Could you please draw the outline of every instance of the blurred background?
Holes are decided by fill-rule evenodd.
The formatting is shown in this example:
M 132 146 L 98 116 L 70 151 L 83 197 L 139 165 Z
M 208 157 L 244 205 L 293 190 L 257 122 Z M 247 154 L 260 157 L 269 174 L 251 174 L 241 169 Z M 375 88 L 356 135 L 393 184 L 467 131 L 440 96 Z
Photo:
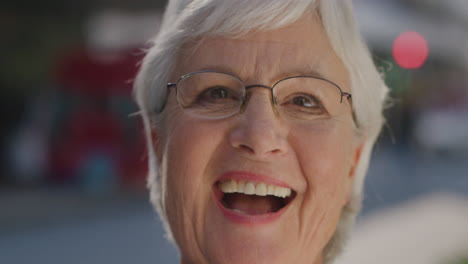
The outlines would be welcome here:
M 69 0 L 3 0 L 0 9 L 0 25 L 2 58 L 0 62 L 0 107 L 1 111 L 0 146 L 0 264 L 37 263 L 177 263 L 177 252 L 165 239 L 159 220 L 149 204 L 145 184 L 146 160 L 144 140 L 139 119 L 129 116 L 137 109 L 131 97 L 132 82 L 148 39 L 157 33 L 165 1 L 127 0 L 73 1 Z M 393 105 L 386 113 L 388 121 L 374 151 L 366 186 L 363 212 L 359 218 L 353 239 L 339 263 L 356 263 L 468 264 L 468 0 L 355 0 L 357 16 L 362 31 L 371 48 L 375 61 L 392 91 Z

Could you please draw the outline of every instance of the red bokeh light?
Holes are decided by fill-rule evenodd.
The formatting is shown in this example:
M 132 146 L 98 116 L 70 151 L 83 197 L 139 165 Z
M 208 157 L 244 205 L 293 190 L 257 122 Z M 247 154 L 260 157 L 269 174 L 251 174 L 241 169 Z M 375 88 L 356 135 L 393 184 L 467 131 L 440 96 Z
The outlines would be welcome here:
M 429 48 L 426 40 L 420 33 L 416 32 L 404 32 L 397 37 L 393 45 L 393 57 L 400 67 L 407 69 L 417 69 L 423 66 L 429 54 Z

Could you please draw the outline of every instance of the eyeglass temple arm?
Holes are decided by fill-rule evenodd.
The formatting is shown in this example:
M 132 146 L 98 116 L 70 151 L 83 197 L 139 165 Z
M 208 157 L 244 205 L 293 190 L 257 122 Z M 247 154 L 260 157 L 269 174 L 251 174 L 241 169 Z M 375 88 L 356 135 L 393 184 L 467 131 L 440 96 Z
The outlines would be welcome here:
M 174 83 L 167 83 L 166 87 L 167 89 L 166 99 L 164 101 L 161 107 L 155 111 L 157 114 L 161 113 L 164 109 L 167 103 L 167 96 L 171 87 L 174 87 L 178 84 Z
M 352 108 L 351 111 L 352 109 L 351 113 L 352 111 L 352 116 L 354 123 L 358 128 L 359 126 L 359 125 L 357 117 L 354 110 Z M 352 95 L 349 93 L 345 92 L 341 92 L 342 97 L 341 100 L 342 102 L 342 98 L 345 97 L 349 100 L 352 100 Z
M 352 95 L 349 93 L 345 92 L 341 92 L 342 97 L 346 97 L 348 100 L 352 98 Z

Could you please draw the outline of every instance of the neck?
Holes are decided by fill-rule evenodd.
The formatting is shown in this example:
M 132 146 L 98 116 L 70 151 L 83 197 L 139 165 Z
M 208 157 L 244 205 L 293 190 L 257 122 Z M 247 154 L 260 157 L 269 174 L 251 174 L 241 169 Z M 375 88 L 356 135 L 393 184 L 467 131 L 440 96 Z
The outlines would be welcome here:
M 196 264 L 191 261 L 183 257 L 182 256 L 180 263 L 181 264 Z M 323 264 L 323 259 L 322 255 L 320 255 L 313 264 Z M 198 264 L 202 264 L 200 263 L 195 263 Z
M 321 254 L 316 261 L 315 260 L 314 264 L 323 264 L 323 258 Z

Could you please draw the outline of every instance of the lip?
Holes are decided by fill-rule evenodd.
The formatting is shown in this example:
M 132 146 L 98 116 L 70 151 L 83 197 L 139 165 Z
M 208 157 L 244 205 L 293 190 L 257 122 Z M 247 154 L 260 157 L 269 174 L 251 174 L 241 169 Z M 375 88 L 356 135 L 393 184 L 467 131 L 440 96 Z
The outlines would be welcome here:
M 292 202 L 290 202 L 279 210 L 275 212 L 265 214 L 257 215 L 250 215 L 244 214 L 225 208 L 221 202 L 223 194 L 221 190 L 217 187 L 217 183 L 222 181 L 227 180 L 233 179 L 239 181 L 244 181 L 261 182 L 278 186 L 285 187 L 289 188 L 293 190 L 289 185 L 279 180 L 263 175 L 248 172 L 238 171 L 234 171 L 225 173 L 219 177 L 217 181 L 213 185 L 213 198 L 218 207 L 225 218 L 237 224 L 240 224 L 248 226 L 255 226 L 265 224 L 269 224 L 274 222 L 280 218 L 286 211 L 289 207 Z

